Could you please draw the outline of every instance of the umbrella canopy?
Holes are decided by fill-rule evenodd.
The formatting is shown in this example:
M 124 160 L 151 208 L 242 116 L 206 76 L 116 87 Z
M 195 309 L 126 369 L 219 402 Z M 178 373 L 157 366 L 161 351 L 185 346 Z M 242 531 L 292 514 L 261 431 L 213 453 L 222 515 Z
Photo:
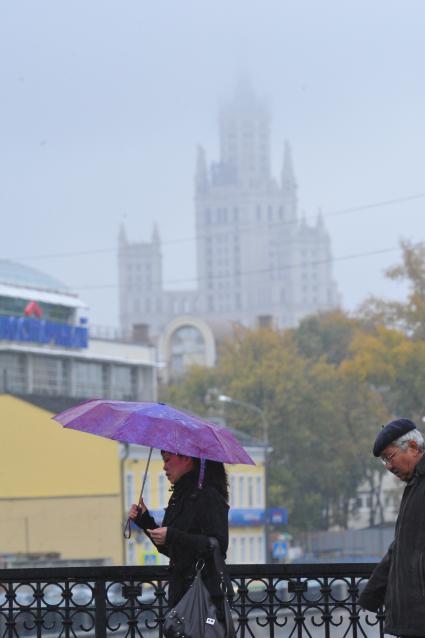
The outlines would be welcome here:
M 126 443 L 142 445 L 174 453 L 231 464 L 255 464 L 237 440 L 227 429 L 163 403 L 147 403 L 101 400 L 89 400 L 66 410 L 53 417 L 65 427 L 101 436 Z

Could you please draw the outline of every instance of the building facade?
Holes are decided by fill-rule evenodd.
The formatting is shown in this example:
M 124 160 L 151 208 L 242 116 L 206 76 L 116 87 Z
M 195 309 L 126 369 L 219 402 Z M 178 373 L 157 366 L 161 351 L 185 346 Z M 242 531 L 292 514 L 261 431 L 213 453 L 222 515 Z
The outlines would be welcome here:
M 270 119 L 267 107 L 249 88 L 241 88 L 229 103 L 222 108 L 219 121 L 220 155 L 219 160 L 208 165 L 205 150 L 199 146 L 195 174 L 195 216 L 198 287 L 191 291 L 165 291 L 162 278 L 162 253 L 159 233 L 156 228 L 149 243 L 133 243 L 128 241 L 123 227 L 120 232 L 118 253 L 121 327 L 130 333 L 137 325 L 148 326 L 152 335 L 158 336 L 166 324 L 178 315 L 188 314 L 235 321 L 250 327 L 267 323 L 276 327 L 294 326 L 304 316 L 338 307 L 340 299 L 332 274 L 331 242 L 321 214 L 312 225 L 299 215 L 296 181 L 290 145 L 285 143 L 280 179 L 273 177 L 271 166 Z
M 52 396 L 72 398 L 107 398 L 121 400 L 153 400 L 156 396 L 156 354 L 153 347 L 114 340 L 93 338 L 90 333 L 87 306 L 63 285 L 47 275 L 28 267 L 0 260 L 0 393 L 9 393 L 22 396 Z
M 0 259 L 0 409 L 2 434 L 0 508 L 1 556 L 32 559 L 38 556 L 78 564 L 121 564 L 125 559 L 122 526 L 124 516 L 122 493 L 122 468 L 119 443 L 62 428 L 51 419 L 54 414 L 85 399 L 97 398 L 140 401 L 156 401 L 156 350 L 150 346 L 91 337 L 87 306 L 61 283 L 46 274 L 19 264 Z
M 0 558 L 33 561 L 42 556 L 40 563 L 53 560 L 67 561 L 71 564 L 123 564 L 121 480 L 120 476 L 119 443 L 63 428 L 52 420 L 53 412 L 28 401 L 0 392 L 0 404 L 2 444 L 0 455 L 2 478 L 0 485 Z

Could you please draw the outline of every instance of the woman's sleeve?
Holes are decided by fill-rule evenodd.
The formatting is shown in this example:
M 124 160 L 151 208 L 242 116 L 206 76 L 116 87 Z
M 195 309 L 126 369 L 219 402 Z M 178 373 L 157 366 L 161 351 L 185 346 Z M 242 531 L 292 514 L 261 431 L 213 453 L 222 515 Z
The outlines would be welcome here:
M 147 529 L 155 529 L 159 527 L 154 518 L 150 515 L 149 510 L 145 510 L 144 514 L 139 512 L 134 520 L 135 524 L 146 532 Z
M 196 508 L 196 520 L 202 533 L 196 534 L 180 530 L 173 527 L 167 527 L 167 546 L 172 544 L 184 548 L 191 548 L 198 555 L 208 554 L 209 548 L 209 542 L 208 537 L 213 536 L 218 540 L 222 554 L 225 555 L 228 544 L 228 506 L 223 497 L 219 494 L 215 488 L 209 487 L 205 487 L 199 494 L 194 505 Z
M 134 521 L 136 525 L 142 529 L 148 537 L 151 542 L 155 545 L 159 552 L 169 557 L 169 548 L 165 545 L 156 545 L 151 538 L 147 532 L 147 530 L 156 529 L 159 527 L 154 518 L 150 514 L 148 509 L 143 514 L 139 513 Z

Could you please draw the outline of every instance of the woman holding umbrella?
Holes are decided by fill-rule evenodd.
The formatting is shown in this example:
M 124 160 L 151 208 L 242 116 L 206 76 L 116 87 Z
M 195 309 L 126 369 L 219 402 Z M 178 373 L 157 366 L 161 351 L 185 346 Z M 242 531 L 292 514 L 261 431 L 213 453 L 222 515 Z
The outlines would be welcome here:
M 162 450 L 165 471 L 173 490 L 162 524 L 158 526 L 148 512 L 142 497 L 147 471 L 146 467 L 139 503 L 131 507 L 129 517 L 148 534 L 159 550 L 170 558 L 169 603 L 173 608 L 189 588 L 195 574 L 195 564 L 200 557 L 205 564 L 202 570 L 202 578 L 216 605 L 219 616 L 228 617 L 217 571 L 223 572 L 221 557 L 225 557 L 228 544 L 228 489 L 227 478 L 223 463 L 238 464 L 255 464 L 232 433 L 225 428 L 163 403 L 141 403 L 94 399 L 72 407 L 53 417 L 65 427 L 130 444 L 150 447 L 148 462 L 153 448 Z M 213 544 L 219 545 L 221 556 L 210 549 Z M 229 578 L 227 585 L 228 596 L 233 594 Z M 234 635 L 233 629 L 228 635 Z
M 172 493 L 161 526 L 157 525 L 147 509 L 142 498 L 138 505 L 132 505 L 128 517 L 147 533 L 160 552 L 170 558 L 169 599 L 169 607 L 174 607 L 191 585 L 194 577 L 196 561 L 201 558 L 205 561 L 202 578 L 214 601 L 219 612 L 223 613 L 223 598 L 210 547 L 209 536 L 217 539 L 224 560 L 228 545 L 228 485 L 226 472 L 223 463 L 209 460 L 201 463 L 198 458 L 162 451 L 165 473 L 172 486 Z

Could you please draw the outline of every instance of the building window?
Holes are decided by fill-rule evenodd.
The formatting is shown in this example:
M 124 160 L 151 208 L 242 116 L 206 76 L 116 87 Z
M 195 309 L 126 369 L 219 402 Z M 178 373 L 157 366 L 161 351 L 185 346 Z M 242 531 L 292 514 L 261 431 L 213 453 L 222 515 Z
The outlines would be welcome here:
M 91 397 L 96 396 L 100 398 L 104 397 L 107 393 L 107 389 L 103 387 L 103 381 L 102 366 L 101 364 L 82 361 L 75 361 L 75 395 L 81 397 Z
M 125 476 L 125 497 L 126 509 L 128 510 L 134 502 L 134 476 L 133 472 L 127 472 Z
M 257 506 L 263 508 L 264 504 L 263 480 L 261 476 L 256 476 L 255 479 L 256 501 Z
M 254 505 L 254 481 L 252 476 L 249 476 L 248 479 L 247 491 L 248 501 L 248 507 L 253 507 Z
M 148 508 L 148 510 L 151 505 L 151 483 L 149 474 L 147 474 L 143 491 L 143 499 L 145 503 Z M 142 472 L 140 485 L 144 484 L 143 483 L 144 473 L 143 474 Z
M 250 563 L 254 563 L 255 561 L 255 537 L 251 536 L 249 538 L 249 561 Z
M 56 357 L 47 357 L 34 355 L 32 358 L 33 392 L 41 394 L 58 395 L 67 395 L 69 390 L 69 362 Z
M 236 504 L 236 477 L 232 475 L 231 477 L 230 475 L 230 506 L 235 508 Z
M 237 538 L 233 537 L 231 539 L 231 548 L 230 562 L 236 563 L 238 560 L 238 547 Z
M 111 398 L 121 400 L 130 400 L 133 398 L 133 394 L 131 368 L 127 366 L 119 365 L 111 365 Z
M 27 359 L 25 355 L 18 354 L 0 353 L 0 391 L 5 392 L 10 392 L 23 393 L 27 392 L 27 368 L 26 363 Z
M 243 476 L 239 476 L 239 507 L 244 507 L 245 503 L 245 477 Z
M 265 555 L 264 548 L 265 546 L 264 542 L 264 538 L 260 536 L 260 537 L 257 538 L 257 550 L 258 562 L 264 562 L 265 560 Z
M 161 508 L 166 507 L 167 503 L 167 480 L 164 474 L 161 473 L 158 477 L 158 495 L 159 507 Z
M 130 565 L 136 565 L 136 548 L 135 543 L 131 540 L 130 539 L 127 543 L 127 564 Z
M 200 331 L 196 327 L 189 325 L 178 328 L 172 335 L 170 341 L 170 368 L 171 374 L 178 375 L 183 373 L 192 365 L 205 365 L 206 359 L 206 346 L 205 341 Z
M 240 540 L 240 559 L 241 563 L 245 563 L 246 561 L 246 539 L 245 537 L 241 537 Z

